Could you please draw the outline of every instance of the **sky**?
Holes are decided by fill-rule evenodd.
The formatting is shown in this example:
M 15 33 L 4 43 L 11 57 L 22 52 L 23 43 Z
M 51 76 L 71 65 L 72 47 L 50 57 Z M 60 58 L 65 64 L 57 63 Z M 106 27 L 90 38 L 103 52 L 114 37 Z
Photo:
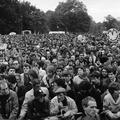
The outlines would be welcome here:
M 96 22 L 102 22 L 104 21 L 106 16 L 110 14 L 111 15 L 115 18 L 119 18 L 120 20 L 120 0 L 79 0 L 84 2 L 83 3 L 86 5 L 88 12 L 89 15 L 92 16 L 93 20 Z M 33 5 L 45 12 L 48 10 L 55 10 L 55 9 L 59 3 L 60 2 L 64 2 L 67 0 L 25 0 L 23 1 L 27 1 L 31 3 L 31 5 Z M 24 0 L 19 0 L 22 1 Z

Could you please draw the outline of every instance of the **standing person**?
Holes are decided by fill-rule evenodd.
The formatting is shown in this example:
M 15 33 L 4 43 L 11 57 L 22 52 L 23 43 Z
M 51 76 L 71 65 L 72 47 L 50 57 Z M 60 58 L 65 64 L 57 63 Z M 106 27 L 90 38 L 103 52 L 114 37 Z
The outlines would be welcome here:
M 17 94 L 13 91 L 9 89 L 7 82 L 5 80 L 1 80 L 0 83 L 0 120 L 7 120 L 5 119 L 12 120 L 16 120 L 17 118 L 19 106 Z

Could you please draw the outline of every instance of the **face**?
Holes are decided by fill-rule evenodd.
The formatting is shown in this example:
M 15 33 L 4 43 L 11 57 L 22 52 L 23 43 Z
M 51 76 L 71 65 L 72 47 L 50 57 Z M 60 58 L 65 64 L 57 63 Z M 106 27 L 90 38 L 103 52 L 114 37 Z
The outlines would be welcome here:
M 79 60 L 76 60 L 75 63 L 77 65 L 79 65 Z
M 62 72 L 62 69 L 57 69 L 56 74 L 60 76 L 61 76 Z
M 86 68 L 86 73 L 88 76 L 90 72 L 89 68 Z
M 113 94 L 114 97 L 118 97 L 119 95 L 119 90 L 115 90 Z
M 58 93 L 57 96 L 59 102 L 62 102 L 65 98 L 65 97 L 64 93 Z
M 83 75 L 83 69 L 79 68 L 78 71 L 78 75 L 81 76 Z
M 9 60 L 9 64 L 12 64 L 13 63 L 13 59 L 11 57 Z
M 115 79 L 115 75 L 111 72 L 112 73 L 108 73 L 108 76 L 111 81 L 113 81 Z
M 3 85 L 1 85 L 1 90 L 0 91 L 1 95 L 8 95 L 9 93 L 9 89 L 7 83 Z
M 53 76 L 53 72 L 48 70 L 47 69 L 47 74 L 50 78 L 51 77 Z
M 24 73 L 29 73 L 27 72 L 31 69 L 27 66 L 24 66 L 23 69 Z
M 59 87 L 55 81 L 53 84 L 53 92 L 55 92 Z
M 15 69 L 9 69 L 8 74 L 11 75 L 15 75 Z
M 19 68 L 19 64 L 20 63 L 16 62 L 14 64 L 13 62 L 13 66 L 16 68 Z
M 104 68 L 102 71 L 102 75 L 105 76 L 107 76 L 107 72 Z
M 33 87 L 34 91 L 38 91 L 40 88 L 40 83 L 37 84 Z
M 86 114 L 91 116 L 95 116 L 96 114 L 97 113 L 98 113 L 97 105 L 95 101 L 89 101 L 88 104 L 88 106 L 83 108 Z

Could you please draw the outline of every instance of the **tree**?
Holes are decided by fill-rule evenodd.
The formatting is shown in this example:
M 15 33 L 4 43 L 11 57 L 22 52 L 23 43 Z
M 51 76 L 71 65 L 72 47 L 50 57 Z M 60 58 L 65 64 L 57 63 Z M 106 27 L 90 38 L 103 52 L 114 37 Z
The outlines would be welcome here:
M 55 10 L 55 15 L 59 17 L 56 18 L 60 19 L 57 21 L 60 23 L 56 23 L 60 26 L 58 27 L 65 30 L 65 31 L 74 32 L 87 32 L 89 31 L 90 23 L 91 20 L 88 14 L 87 15 L 87 10 L 85 5 L 81 2 L 80 2 L 77 0 L 68 0 L 65 2 L 60 2 L 56 9 Z
M 17 0 L 0 0 L 0 29 L 1 27 L 0 32 L 0 34 L 9 34 L 11 32 L 21 33 L 22 30 L 29 29 L 33 31 L 33 32 L 36 31 L 42 32 L 42 33 L 46 31 L 47 30 L 46 23 L 47 25 L 46 21 L 46 17 L 44 13 L 45 12 L 40 11 L 40 10 L 33 6 L 28 2 L 21 2 Z M 36 22 L 36 26 L 35 24 Z
M 119 23 L 113 16 L 109 15 L 105 17 L 106 19 L 106 21 L 104 21 L 104 25 L 106 28 L 106 30 L 110 30 L 108 29 L 113 28 L 119 29 Z

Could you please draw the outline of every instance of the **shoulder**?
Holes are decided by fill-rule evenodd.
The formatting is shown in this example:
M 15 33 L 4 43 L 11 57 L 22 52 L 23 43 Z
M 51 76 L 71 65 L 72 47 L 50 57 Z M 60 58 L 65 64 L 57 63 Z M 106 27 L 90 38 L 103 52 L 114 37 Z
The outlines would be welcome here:
M 17 95 L 15 91 L 11 90 L 10 91 L 10 96 L 13 97 L 17 97 Z
M 55 96 L 55 97 L 51 99 L 51 103 L 56 103 L 54 102 L 58 100 L 57 97 L 58 96 Z
M 72 97 L 66 96 L 67 100 L 70 101 L 75 102 L 74 99 L 70 98 Z
M 33 89 L 29 90 L 28 92 L 26 92 L 25 96 L 29 96 L 33 95 Z
M 105 95 L 104 98 L 105 99 L 110 99 L 111 98 L 111 94 L 109 93 Z

